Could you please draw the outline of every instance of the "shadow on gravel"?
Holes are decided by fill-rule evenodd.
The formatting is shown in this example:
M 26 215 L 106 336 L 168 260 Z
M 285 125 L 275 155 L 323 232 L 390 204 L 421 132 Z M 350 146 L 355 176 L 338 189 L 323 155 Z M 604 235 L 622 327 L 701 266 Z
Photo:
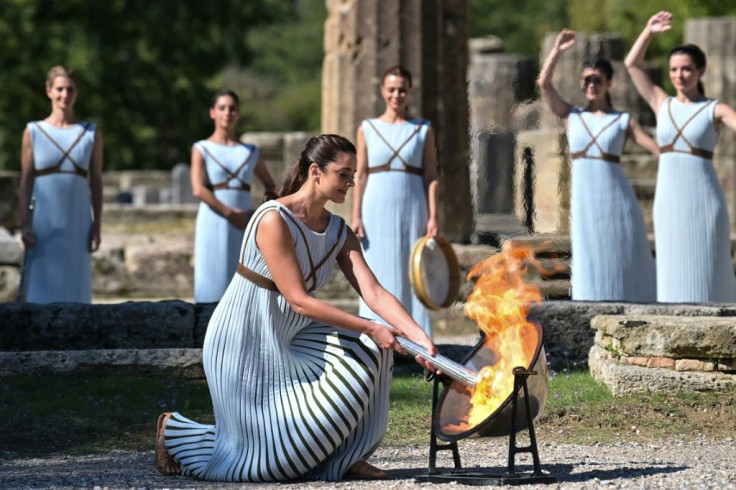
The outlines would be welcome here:
M 566 464 L 557 464 L 543 465 L 544 472 L 557 477 L 560 483 L 567 482 L 585 482 L 597 479 L 601 481 L 619 479 L 631 479 L 656 475 L 676 473 L 688 469 L 684 466 L 675 466 L 659 465 L 646 468 L 630 468 L 622 467 L 614 469 L 598 469 L 592 468 L 586 471 L 579 472 L 583 467 L 590 466 L 596 467 L 597 463 L 581 463 L 576 465 Z M 577 468 L 578 472 L 573 473 Z

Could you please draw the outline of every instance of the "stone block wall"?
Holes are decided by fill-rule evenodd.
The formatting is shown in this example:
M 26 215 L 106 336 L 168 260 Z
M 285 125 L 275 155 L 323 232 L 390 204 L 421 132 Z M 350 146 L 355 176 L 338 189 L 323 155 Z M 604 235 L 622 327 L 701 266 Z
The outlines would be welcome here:
M 692 391 L 717 390 L 736 385 L 736 319 L 732 317 L 722 318 L 637 315 L 611 316 L 594 317 L 590 326 L 596 331 L 594 344 L 589 355 L 589 366 L 594 377 L 608 386 L 615 395 L 654 391 Z

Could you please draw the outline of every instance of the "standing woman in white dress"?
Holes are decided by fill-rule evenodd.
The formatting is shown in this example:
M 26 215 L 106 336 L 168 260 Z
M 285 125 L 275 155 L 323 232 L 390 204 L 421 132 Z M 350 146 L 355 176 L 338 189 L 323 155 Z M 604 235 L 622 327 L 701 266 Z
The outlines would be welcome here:
M 103 144 L 101 133 L 95 123 L 78 121 L 73 111 L 78 92 L 73 71 L 63 66 L 54 66 L 47 74 L 46 93 L 51 102 L 51 114 L 43 120 L 28 123 L 22 137 L 21 160 L 21 174 L 18 211 L 23 243 L 28 251 L 25 268 L 26 301 L 37 303 L 64 302 L 91 303 L 91 253 L 99 249 L 101 228 Z M 32 220 L 28 210 L 31 199 L 35 199 L 35 209 Z
M 193 194 L 201 201 L 197 216 L 195 238 L 194 299 L 198 303 L 219 301 L 235 273 L 244 230 L 253 212 L 253 207 L 250 186 L 254 174 L 264 184 L 267 199 L 273 198 L 275 185 L 257 146 L 240 142 L 236 136 L 236 127 L 239 116 L 239 99 L 233 91 L 223 90 L 214 94 L 209 112 L 214 124 L 214 131 L 207 139 L 196 142 L 191 150 L 191 179 Z
M 414 293 L 409 278 L 409 257 L 414 244 L 421 236 L 436 236 L 438 232 L 438 192 L 439 184 L 434 133 L 428 120 L 408 118 L 407 110 L 412 84 L 411 73 L 403 67 L 395 66 L 384 72 L 380 91 L 387 107 L 380 117 L 363 121 L 357 132 L 357 150 L 358 168 L 356 177 L 351 228 L 361 240 L 366 260 L 381 284 L 399 300 L 431 338 L 432 330 L 429 312 Z M 359 315 L 377 320 L 381 318 L 361 300 Z
M 635 142 L 652 153 L 657 154 L 656 144 L 627 113 L 614 110 L 611 104 L 609 90 L 612 83 L 613 69 L 609 61 L 600 59 L 584 64 L 581 74 L 580 86 L 586 98 L 586 106 L 578 108 L 563 100 L 552 84 L 553 73 L 557 62 L 562 53 L 573 45 L 575 32 L 565 29 L 558 35 L 543 67 L 538 82 L 545 102 L 566 126 L 572 162 L 571 219 L 572 264 L 571 271 L 572 295 L 573 300 L 651 302 L 656 301 L 655 265 L 647 238 L 643 216 L 636 196 L 619 163 L 626 137 L 632 137 Z
M 160 415 L 157 427 L 156 466 L 161 473 L 169 475 L 183 474 L 205 480 L 249 482 L 309 480 L 338 481 L 347 477 L 370 479 L 386 478 L 385 472 L 366 462 L 386 433 L 393 350 L 402 351 L 396 337 L 403 336 L 425 346 L 433 356 L 437 348 L 393 296 L 382 287 L 364 261 L 358 239 L 341 218 L 325 210 L 326 202 L 343 203 L 354 182 L 356 167 L 355 146 L 337 134 L 311 137 L 280 193 L 282 197 L 259 206 L 246 229 L 238 270 L 209 322 L 203 348 L 203 363 L 213 402 L 215 425 L 199 424 L 175 412 Z M 336 263 L 366 302 L 394 327 L 393 331 L 372 321 L 347 313 L 313 297 L 310 293 L 326 284 Z M 419 357 L 416 361 L 429 368 Z
M 706 98 L 701 79 L 705 73 L 706 61 L 704 53 L 695 45 L 678 46 L 671 51 L 669 57 L 669 76 L 677 94 L 673 98 L 651 81 L 643 69 L 646 50 L 653 36 L 671 29 L 672 13 L 660 11 L 649 19 L 625 60 L 626 66 L 639 93 L 657 115 L 657 141 L 660 147 L 659 165 L 654 207 L 654 220 L 656 243 L 658 302 L 736 302 L 736 288 L 730 251 L 730 224 L 726 202 L 712 160 L 719 129 L 723 126 L 736 132 L 736 111 L 727 105 L 714 99 Z

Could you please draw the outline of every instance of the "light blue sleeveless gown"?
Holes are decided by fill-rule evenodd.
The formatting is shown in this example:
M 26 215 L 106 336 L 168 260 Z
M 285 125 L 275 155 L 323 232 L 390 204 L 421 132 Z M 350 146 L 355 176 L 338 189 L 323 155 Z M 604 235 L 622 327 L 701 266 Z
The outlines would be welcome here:
M 248 482 L 287 481 L 301 478 L 338 481 L 355 462 L 366 459 L 382 440 L 387 425 L 388 399 L 393 358 L 392 353 L 378 348 L 368 336 L 318 323 L 296 313 L 281 294 L 257 285 L 239 273 L 235 275 L 211 318 L 204 342 L 203 360 L 214 408 L 216 425 L 199 424 L 175 412 L 167 423 L 164 435 L 168 451 L 182 467 L 183 473 L 203 480 Z M 309 289 L 318 289 L 328 282 L 336 257 L 346 238 L 346 227 L 341 218 L 333 215 L 323 233 L 313 232 L 285 207 L 274 200 L 259 206 L 245 233 L 242 264 L 256 274 L 272 279 L 255 239 L 255 231 L 264 213 L 278 212 L 291 231 L 299 263 Z M 312 264 L 318 264 L 327 256 L 326 262 L 311 275 Z
M 674 151 L 661 152 L 654 206 L 657 266 L 658 301 L 674 303 L 687 302 L 736 302 L 736 288 L 730 250 L 730 224 L 726 202 L 713 165 L 712 156 L 691 154 L 691 147 L 713 153 L 718 137 L 714 123 L 715 99 L 692 103 L 682 103 L 673 98 L 668 98 L 662 103 L 657 116 L 657 141 L 661 148 L 674 143 Z M 682 130 L 682 135 L 678 136 L 678 128 Z
M 235 273 L 240 249 L 243 237 L 243 231 L 234 226 L 222 216 L 216 213 L 205 203 L 201 202 L 198 210 L 195 233 L 194 298 L 196 303 L 213 302 L 219 301 Z M 205 140 L 200 140 L 194 144 L 204 158 L 208 180 L 211 185 L 220 184 L 227 184 L 227 188 L 213 189 L 215 197 L 231 208 L 246 210 L 253 209 L 251 194 L 249 190 L 242 189 L 242 183 L 250 185 L 259 156 L 259 148 L 249 144 L 225 145 Z
M 42 171 L 57 166 L 60 171 L 34 177 L 33 196 L 36 200 L 33 222 L 33 229 L 36 239 L 35 245 L 29 252 L 26 273 L 26 301 L 34 303 L 69 302 L 91 303 L 91 258 L 89 250 L 89 240 L 92 222 L 90 195 L 87 175 L 93 151 L 96 127 L 94 123 L 81 122 L 67 128 L 58 128 L 41 121 L 28 123 L 33 150 L 34 171 Z M 67 157 L 63 156 L 70 149 Z
M 429 312 L 414 293 L 409 277 L 409 260 L 413 244 L 425 234 L 428 217 L 427 198 L 423 176 L 403 171 L 405 163 L 420 170 L 423 166 L 423 149 L 429 125 L 429 121 L 417 119 L 397 124 L 386 123 L 376 118 L 362 122 L 367 150 L 368 167 L 376 167 L 390 162 L 391 171 L 372 172 L 368 178 L 362 201 L 362 218 L 365 234 L 362 244 L 366 261 L 381 285 L 398 299 L 413 318 L 431 338 L 432 330 Z M 364 318 L 381 319 L 361 299 L 359 313 Z M 394 150 L 399 150 L 398 157 L 394 156 Z
M 575 108 L 569 116 L 567 133 L 571 155 L 581 151 L 587 155 L 572 159 L 571 219 L 572 261 L 571 271 L 572 298 L 576 300 L 599 301 L 655 302 L 656 298 L 655 265 L 647 238 L 643 217 L 637 198 L 619 163 L 600 158 L 605 155 L 621 156 L 629 123 L 630 114 L 616 112 L 600 116 Z

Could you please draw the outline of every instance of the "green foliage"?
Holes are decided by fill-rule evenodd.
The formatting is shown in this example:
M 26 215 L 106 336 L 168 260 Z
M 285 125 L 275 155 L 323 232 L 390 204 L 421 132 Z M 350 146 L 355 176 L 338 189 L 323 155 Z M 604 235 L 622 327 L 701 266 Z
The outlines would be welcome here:
M 20 136 L 26 121 L 44 118 L 50 110 L 44 91 L 45 74 L 52 65 L 61 64 L 72 66 L 78 74 L 79 96 L 76 111 L 78 117 L 98 122 L 105 136 L 105 169 L 165 168 L 187 159 L 191 142 L 208 134 L 212 127 L 206 111 L 214 84 L 215 76 L 227 65 L 247 66 L 254 58 L 248 43 L 248 33 L 259 26 L 296 17 L 298 13 L 293 0 L 219 0 L 212 2 L 117 0 L 94 2 L 79 0 L 52 2 L 40 0 L 8 0 L 0 4 L 0 31 L 6 47 L 0 53 L 4 91 L 0 97 L 0 142 L 4 145 L 0 157 L 0 168 L 18 168 Z
M 647 52 L 647 60 L 662 67 L 665 74 L 663 82 L 669 87 L 669 81 L 666 75 L 667 55 L 671 49 L 684 42 L 684 31 L 686 22 L 690 19 L 700 17 L 731 16 L 736 15 L 736 7 L 733 3 L 714 0 L 650 0 L 643 9 L 642 4 L 625 0 L 604 0 L 600 2 L 592 2 L 584 0 L 570 0 L 569 5 L 570 28 L 584 32 L 616 32 L 624 39 L 627 49 L 632 45 L 652 15 L 661 10 L 666 10 L 673 13 L 672 29 L 667 32 L 654 36 Z
M 213 423 L 213 413 L 206 381 L 136 375 L 116 375 L 100 373 L 95 375 L 53 374 L 41 377 L 28 375 L 0 378 L 0 458 L 40 456 L 62 451 L 68 454 L 80 454 L 117 449 L 151 451 L 156 417 L 162 412 L 175 410 L 194 420 L 204 423 Z M 729 437 L 736 431 L 736 387 L 705 393 L 650 393 L 613 397 L 607 387 L 595 381 L 587 370 L 552 372 L 545 412 L 535 424 L 539 440 L 552 442 L 581 443 L 681 438 L 693 438 L 701 434 L 711 438 Z M 383 444 L 398 446 L 428 444 L 431 424 L 431 403 L 432 385 L 417 373 L 395 373 L 390 394 L 389 424 Z
M 565 2 L 544 0 L 524 0 L 517 2 L 511 2 L 503 0 L 470 0 L 470 37 L 481 37 L 491 35 L 498 37 L 503 40 L 506 52 L 525 55 L 538 58 L 540 45 L 546 33 L 560 30 L 568 24 L 568 16 Z

